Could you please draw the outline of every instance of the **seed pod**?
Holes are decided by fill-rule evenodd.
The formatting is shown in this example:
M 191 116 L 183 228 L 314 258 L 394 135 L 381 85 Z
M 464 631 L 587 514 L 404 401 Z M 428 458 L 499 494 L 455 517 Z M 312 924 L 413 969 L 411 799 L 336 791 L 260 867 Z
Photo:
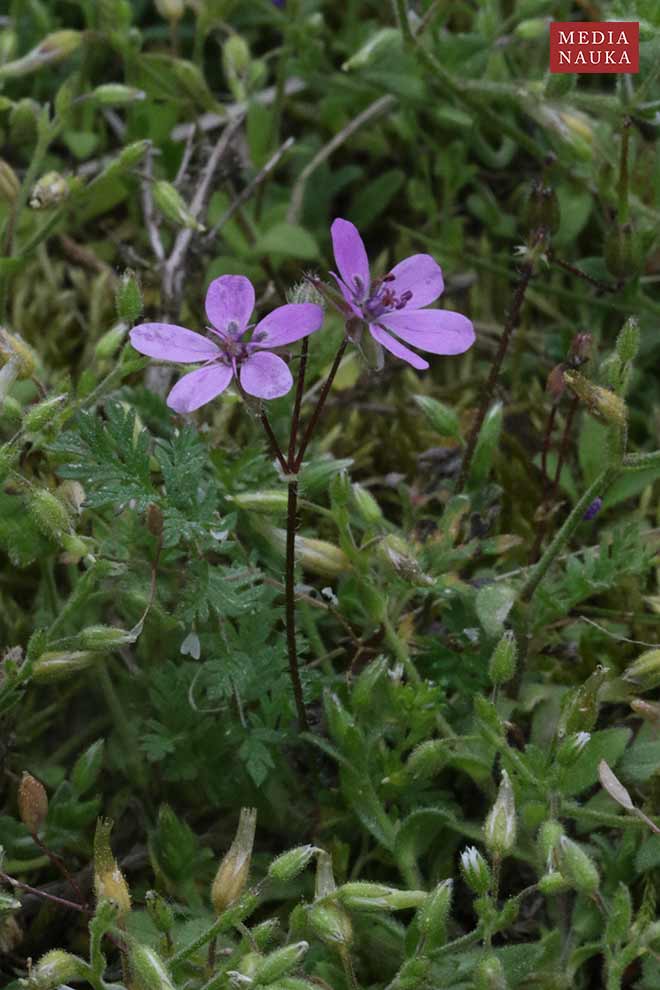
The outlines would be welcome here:
M 255 834 L 257 814 L 255 809 L 243 808 L 241 810 L 236 834 L 233 843 L 219 865 L 211 890 L 211 898 L 216 914 L 220 914 L 239 899 L 247 883 Z
M 48 799 L 46 791 L 41 782 L 27 772 L 23 772 L 18 791 L 18 806 L 20 818 L 31 834 L 36 835 L 46 820 L 48 809 Z
M 44 954 L 32 969 L 29 977 L 25 984 L 28 990 L 55 990 L 63 984 L 85 980 L 86 965 L 82 959 L 62 950 L 56 949 Z
M 558 864 L 559 870 L 563 877 L 577 890 L 586 894 L 593 894 L 597 892 L 600 882 L 598 871 L 590 856 L 577 844 L 564 835 L 560 838 L 557 846 Z
M 292 880 L 304 870 L 318 851 L 317 847 L 310 845 L 305 845 L 290 850 L 277 857 L 269 866 L 267 875 L 271 879 L 280 882 L 287 882 Z
M 491 656 L 489 664 L 489 677 L 493 685 L 502 685 L 511 680 L 515 673 L 517 662 L 517 646 L 514 633 L 509 630 L 504 633 Z
M 487 818 L 484 829 L 486 846 L 495 856 L 502 857 L 511 852 L 514 847 L 517 833 L 517 824 L 514 793 L 509 776 L 506 771 L 502 771 L 501 780 L 497 798 Z
M 206 229 L 195 218 L 191 213 L 187 205 L 178 191 L 173 185 L 165 180 L 158 180 L 153 187 L 153 199 L 156 206 L 167 219 L 171 220 L 174 224 L 197 231 L 202 231 Z
M 485 895 L 489 891 L 491 883 L 491 876 L 490 869 L 486 861 L 479 851 L 473 846 L 469 846 L 461 853 L 460 862 L 460 866 L 466 883 L 474 892 L 480 895 Z
M 620 426 L 625 426 L 627 416 L 626 405 L 622 398 L 610 390 L 594 385 L 583 376 L 577 372 L 567 370 L 564 374 L 564 380 L 574 393 L 585 405 L 590 413 L 601 422 Z
M 418 908 L 425 904 L 429 896 L 427 892 L 415 890 L 411 891 L 404 891 L 381 884 L 364 882 L 349 882 L 338 888 L 337 894 L 342 904 L 349 909 L 358 910 L 404 910 L 412 908 Z
M 132 977 L 131 984 L 133 990 L 175 990 L 164 961 L 160 957 L 152 948 L 138 943 L 130 944 L 128 955 L 128 966 Z
M 111 820 L 98 819 L 94 841 L 94 883 L 96 896 L 99 901 L 107 899 L 114 901 L 118 906 L 120 916 L 127 914 L 131 908 L 130 892 L 126 881 L 112 852 L 109 839 L 113 824 Z

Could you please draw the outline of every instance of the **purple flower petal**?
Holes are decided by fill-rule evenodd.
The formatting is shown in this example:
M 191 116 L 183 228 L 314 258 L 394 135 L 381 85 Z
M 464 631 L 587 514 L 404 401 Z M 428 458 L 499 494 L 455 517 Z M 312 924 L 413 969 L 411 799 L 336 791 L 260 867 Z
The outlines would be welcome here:
M 167 400 L 167 405 L 179 413 L 190 413 L 210 401 L 225 390 L 233 376 L 233 370 L 231 366 L 219 363 L 215 363 L 207 367 L 200 368 L 182 377 L 169 394 Z
M 395 356 L 405 361 L 418 370 L 425 370 L 429 368 L 429 363 L 418 355 L 407 348 L 397 340 L 392 337 L 381 328 L 375 325 L 370 325 L 369 328 L 372 337 Z
M 351 222 L 341 219 L 335 219 L 331 227 L 331 235 L 335 260 L 342 278 L 349 291 L 356 292 L 361 299 L 367 297 L 370 285 L 369 263 L 365 247 L 357 228 Z
M 220 352 L 216 344 L 210 340 L 188 329 L 175 325 L 156 323 L 146 323 L 134 327 L 130 332 L 130 340 L 133 347 L 141 353 L 158 359 L 184 363 L 202 362 L 216 357 Z
M 318 305 L 311 303 L 295 303 L 281 306 L 274 310 L 258 323 L 252 335 L 252 343 L 261 348 L 273 348 L 294 342 L 316 331 L 321 327 L 323 320 L 323 309 Z
M 398 264 L 389 273 L 394 276 L 394 281 L 387 283 L 399 299 L 406 292 L 412 293 L 408 306 L 412 309 L 417 309 L 428 305 L 436 300 L 442 294 L 444 286 L 442 271 L 436 261 L 429 254 L 418 254 L 409 257 Z
M 474 329 L 471 321 L 461 314 L 446 310 L 414 310 L 410 311 L 406 310 L 384 314 L 379 317 L 379 322 L 405 341 L 425 351 L 437 354 L 448 355 L 461 354 L 473 344 L 475 337 Z
M 357 317 L 361 318 L 362 314 L 359 308 L 354 304 L 352 295 L 340 277 L 332 271 L 328 273 L 336 280 L 339 289 L 346 302 Z
M 288 393 L 293 384 L 293 378 L 287 364 L 277 355 L 267 352 L 253 353 L 240 367 L 240 382 L 245 392 L 257 397 L 265 399 L 273 399 Z
M 246 277 L 238 275 L 224 275 L 211 282 L 207 291 L 205 306 L 208 319 L 219 331 L 226 331 L 230 323 L 235 323 L 239 330 L 245 330 L 255 306 L 255 296 L 252 284 Z

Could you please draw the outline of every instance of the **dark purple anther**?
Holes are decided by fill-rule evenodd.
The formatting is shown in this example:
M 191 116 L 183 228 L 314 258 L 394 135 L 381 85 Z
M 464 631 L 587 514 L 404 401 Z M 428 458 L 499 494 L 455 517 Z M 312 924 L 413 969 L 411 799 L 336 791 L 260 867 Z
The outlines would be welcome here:
M 591 502 L 586 511 L 583 517 L 584 520 L 591 520 L 597 515 L 601 508 L 603 503 L 603 499 L 601 497 L 597 497 Z

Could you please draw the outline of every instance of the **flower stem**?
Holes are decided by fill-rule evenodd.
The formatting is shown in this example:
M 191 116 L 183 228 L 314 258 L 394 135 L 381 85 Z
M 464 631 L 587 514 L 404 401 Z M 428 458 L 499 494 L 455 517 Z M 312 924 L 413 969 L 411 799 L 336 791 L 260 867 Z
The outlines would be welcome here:
M 521 310 L 532 273 L 532 265 L 526 265 L 522 268 L 511 306 L 508 313 L 500 340 L 498 350 L 492 365 L 488 380 L 482 394 L 481 402 L 471 429 L 456 486 L 456 492 L 460 493 L 465 486 L 476 447 L 479 434 L 488 409 L 491 403 L 501 368 L 505 357 L 514 331 L 519 321 Z
M 309 726 L 305 709 L 303 693 L 300 677 L 297 650 L 295 604 L 295 535 L 297 519 L 298 484 L 297 479 L 290 479 L 288 487 L 285 581 L 286 629 L 289 669 L 297 711 L 300 731 L 307 731 Z
M 305 430 L 295 462 L 295 468 L 296 472 L 300 469 L 306 450 L 317 424 L 329 392 L 348 344 L 348 337 L 345 336 L 339 347 L 327 378 L 322 388 L 316 407 L 308 424 Z
M 262 409 L 259 415 L 263 427 L 269 442 L 272 451 L 285 475 L 289 473 L 289 467 L 273 431 L 267 416 L 266 412 Z

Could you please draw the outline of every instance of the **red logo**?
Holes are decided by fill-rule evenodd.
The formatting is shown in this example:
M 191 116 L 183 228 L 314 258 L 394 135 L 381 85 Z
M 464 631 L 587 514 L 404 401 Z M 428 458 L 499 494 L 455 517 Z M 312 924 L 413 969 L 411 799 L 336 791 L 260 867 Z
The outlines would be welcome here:
M 550 72 L 555 73 L 637 73 L 639 69 L 639 22 L 611 21 L 607 22 L 551 22 L 550 27 Z

